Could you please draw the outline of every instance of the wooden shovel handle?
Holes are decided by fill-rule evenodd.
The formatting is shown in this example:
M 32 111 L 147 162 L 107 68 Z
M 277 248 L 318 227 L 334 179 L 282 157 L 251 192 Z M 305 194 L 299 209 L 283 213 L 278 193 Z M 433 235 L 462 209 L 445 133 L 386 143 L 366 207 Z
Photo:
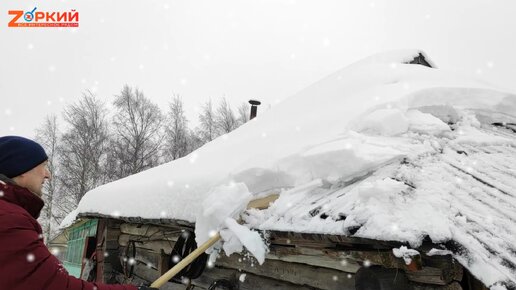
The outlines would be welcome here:
M 155 288 L 159 288 L 165 284 L 168 281 L 196 259 L 198 257 L 217 242 L 221 238 L 220 233 L 217 233 L 199 247 L 192 252 L 186 257 L 160 277 L 151 284 L 150 287 Z M 273 194 L 263 198 L 254 200 L 249 203 L 247 208 L 265 209 L 280 196 L 277 194 Z
M 185 258 L 151 284 L 150 287 L 156 288 L 160 288 L 162 286 L 168 281 L 182 270 L 191 263 L 198 257 L 214 244 L 221 238 L 220 233 L 216 233 L 216 234 L 203 244 L 192 252 Z

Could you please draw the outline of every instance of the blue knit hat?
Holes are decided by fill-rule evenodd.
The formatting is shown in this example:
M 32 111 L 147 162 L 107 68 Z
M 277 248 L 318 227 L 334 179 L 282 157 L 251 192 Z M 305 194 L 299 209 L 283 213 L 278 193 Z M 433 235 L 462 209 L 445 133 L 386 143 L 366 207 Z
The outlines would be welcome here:
M 23 137 L 15 136 L 5 136 L 0 138 L 0 173 L 10 178 L 18 176 L 32 169 L 47 160 L 48 156 L 42 146 L 31 140 Z

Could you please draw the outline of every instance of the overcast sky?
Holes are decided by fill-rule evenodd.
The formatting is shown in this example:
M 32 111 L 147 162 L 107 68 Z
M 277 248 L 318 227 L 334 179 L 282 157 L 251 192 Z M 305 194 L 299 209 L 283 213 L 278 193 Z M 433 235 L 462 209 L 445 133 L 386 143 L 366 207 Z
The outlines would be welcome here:
M 125 84 L 138 87 L 164 110 L 174 93 L 182 95 L 191 124 L 197 124 L 196 109 L 210 97 L 214 102 L 225 96 L 235 107 L 251 98 L 261 99 L 267 108 L 325 76 L 359 59 L 381 51 L 400 48 L 421 48 L 441 68 L 459 70 L 476 75 L 511 91 L 516 91 L 516 17 L 516 3 L 512 0 L 481 1 L 473 0 L 436 1 L 396 0 L 374 1 L 352 0 L 320 1 L 272 0 L 264 1 L 226 0 L 136 1 L 132 0 L 106 1 L 83 0 L 63 1 L 13 1 L 1 0 L 0 5 L 0 121 L 0 135 L 20 135 L 31 137 L 46 115 L 52 113 L 60 114 L 65 105 L 76 101 L 85 90 L 90 90 L 109 104 Z M 80 28 L 8 28 L 8 10 L 31 10 L 35 7 L 40 11 L 79 11 Z

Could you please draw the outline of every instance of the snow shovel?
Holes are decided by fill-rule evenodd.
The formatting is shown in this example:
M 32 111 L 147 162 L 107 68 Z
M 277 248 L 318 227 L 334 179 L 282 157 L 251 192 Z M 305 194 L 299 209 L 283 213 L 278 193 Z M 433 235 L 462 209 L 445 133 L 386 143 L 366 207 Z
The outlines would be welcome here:
M 192 252 L 186 257 L 179 262 L 151 284 L 150 287 L 156 288 L 160 288 L 162 286 L 192 262 L 209 248 L 215 244 L 221 238 L 220 233 L 216 233 L 216 234 Z M 278 194 L 272 194 L 268 196 L 263 198 L 253 200 L 247 205 L 247 209 L 253 208 L 258 209 L 265 209 L 269 207 L 270 203 L 274 202 L 279 196 Z

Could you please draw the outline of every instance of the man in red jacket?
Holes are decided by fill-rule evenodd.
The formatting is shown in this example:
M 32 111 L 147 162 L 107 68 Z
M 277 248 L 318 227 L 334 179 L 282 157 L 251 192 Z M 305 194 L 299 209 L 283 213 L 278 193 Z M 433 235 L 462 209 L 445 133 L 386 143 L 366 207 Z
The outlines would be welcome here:
M 86 282 L 69 275 L 57 258 L 52 255 L 44 244 L 41 226 L 36 220 L 45 203 L 41 199 L 43 185 L 46 179 L 51 179 L 47 166 L 47 156 L 43 148 L 34 141 L 22 137 L 12 136 L 0 137 L 0 290 L 138 290 L 148 290 L 155 289 L 143 286 L 139 288 L 131 285 L 110 285 Z

